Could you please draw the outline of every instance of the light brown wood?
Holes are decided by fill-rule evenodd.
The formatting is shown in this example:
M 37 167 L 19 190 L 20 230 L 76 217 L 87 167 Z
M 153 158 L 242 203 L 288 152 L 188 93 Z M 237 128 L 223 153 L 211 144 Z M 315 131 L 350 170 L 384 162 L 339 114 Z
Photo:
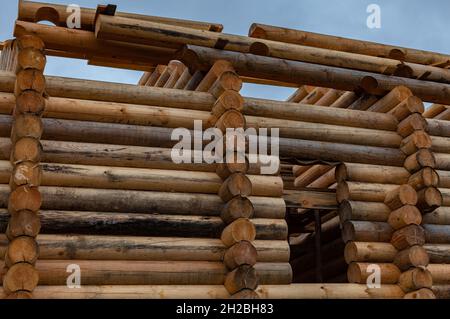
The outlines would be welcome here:
M 389 263 L 379 263 L 375 264 L 367 263 L 353 262 L 349 264 L 347 272 L 347 278 L 350 283 L 358 283 L 363 284 L 367 283 L 367 280 L 370 275 L 373 274 L 373 270 L 368 272 L 368 267 L 372 265 L 376 265 L 380 267 L 381 284 L 396 284 L 401 273 L 399 269 L 393 264 Z
M 254 224 L 248 219 L 241 218 L 234 221 L 225 228 L 222 233 L 221 238 L 222 241 L 226 247 L 230 247 L 241 241 L 247 241 L 251 242 L 255 239 L 256 235 L 256 230 Z
M 46 63 L 46 58 L 42 52 L 40 50 L 29 47 L 30 48 L 23 48 L 19 51 L 17 59 L 18 61 L 18 66 L 23 69 L 34 69 L 42 72 L 44 70 Z
M 429 167 L 434 168 L 436 165 L 435 157 L 434 157 L 433 153 L 426 149 L 420 149 L 420 150 L 413 154 L 407 157 L 404 163 L 404 167 L 411 173 L 414 173 L 420 170 L 424 167 Z
M 367 221 L 382 222 L 386 222 L 391 215 L 391 211 L 389 207 L 383 203 L 374 202 L 356 201 L 349 201 L 345 200 L 339 204 L 339 214 L 341 222 L 344 222 L 349 220 L 358 221 Z M 420 212 L 417 211 L 419 215 L 420 217 Z M 414 206 L 408 206 L 414 208 Z
M 227 128 L 235 129 L 236 128 L 245 128 L 246 126 L 246 120 L 244 116 L 239 112 L 235 110 L 229 110 L 222 114 L 215 124 L 215 127 L 222 131 L 224 134 L 227 130 Z
M 15 110 L 20 113 L 30 113 L 34 114 L 39 115 L 44 111 L 46 102 L 44 98 L 40 93 L 33 91 L 24 91 L 17 97 L 16 102 L 16 106 Z
M 246 175 L 238 173 L 236 173 L 228 177 L 222 184 L 220 188 L 218 193 L 221 199 L 225 202 L 230 201 L 233 197 L 238 196 L 250 196 L 252 193 L 253 185 L 250 179 Z
M 377 262 L 384 263 L 393 261 L 397 253 L 397 251 L 393 245 L 389 243 L 367 242 L 350 242 L 346 244 L 344 253 L 346 262 L 350 263 L 354 261 L 361 262 Z
M 405 294 L 404 299 L 436 299 L 436 297 L 431 289 L 424 288 Z
M 427 187 L 417 192 L 418 199 L 417 203 L 417 207 L 424 213 L 433 211 L 433 210 L 442 205 L 443 201 L 443 197 L 439 190 L 437 188 L 433 187 Z
M 227 224 L 229 224 L 236 220 L 240 218 L 252 218 L 254 214 L 254 208 L 252 203 L 247 197 L 236 196 L 226 203 L 223 208 L 220 215 L 223 221 Z
M 39 274 L 37 270 L 31 265 L 27 263 L 18 263 L 9 268 L 3 278 L 3 285 L 5 292 L 10 293 L 22 291 L 32 292 L 36 287 L 38 283 L 39 279 Z
M 23 263 L 34 264 L 37 259 L 39 254 L 39 250 L 36 242 L 34 238 L 26 236 L 21 236 L 14 239 L 9 243 L 5 257 L 5 263 L 7 267 L 11 267 L 15 264 L 19 263 Z
M 420 225 L 422 221 L 422 215 L 420 211 L 415 206 L 409 205 L 405 205 L 391 212 L 388 218 L 388 223 L 395 229 L 400 229 L 408 225 Z
M 224 285 L 227 290 L 230 294 L 234 294 L 244 289 L 250 289 L 255 290 L 258 285 L 258 281 L 256 272 L 254 267 L 247 265 L 243 265 L 228 273 L 225 279 Z
M 244 289 L 234 294 L 229 298 L 232 299 L 236 299 L 240 300 L 245 299 L 260 299 L 259 295 L 253 290 L 249 289 Z
M 402 290 L 406 293 L 424 288 L 431 289 L 433 283 L 433 279 L 431 273 L 427 269 L 417 268 L 413 268 L 404 272 L 400 275 L 398 283 Z
M 450 278 L 449 274 L 450 268 L 448 264 L 431 264 L 427 266 L 427 270 L 431 273 L 433 284 L 441 285 L 445 285 L 450 283 Z
M 23 137 L 30 137 L 34 138 L 38 140 L 41 138 L 43 130 L 43 125 L 42 121 L 38 116 L 26 114 L 22 115 L 19 114 L 14 117 L 14 122 L 12 127 L 11 138 L 12 141 L 15 142 Z
M 40 143 L 37 139 L 30 137 L 23 137 L 18 140 L 13 146 L 11 156 L 11 161 L 14 163 L 18 163 L 27 161 L 32 162 L 40 162 L 41 159 L 42 147 Z
M 420 114 L 414 113 L 409 116 L 399 123 L 397 130 L 398 134 L 405 138 L 410 135 L 415 131 L 421 130 L 423 131 L 427 131 L 427 122 Z
M 424 188 L 431 187 L 438 187 L 440 184 L 440 179 L 438 173 L 433 169 L 429 167 L 426 167 L 421 170 L 417 172 L 410 176 L 408 180 L 408 184 L 418 191 Z
M 380 222 L 354 221 L 346 221 L 342 226 L 342 238 L 346 243 L 350 241 L 373 242 L 388 242 L 391 238 L 393 231 L 389 224 Z
M 257 261 L 257 249 L 250 242 L 246 241 L 242 241 L 230 247 L 225 253 L 223 258 L 225 266 L 230 270 L 237 268 L 240 266 L 245 265 L 254 266 Z
M 425 243 L 425 230 L 419 225 L 409 225 L 397 230 L 392 234 L 391 244 L 398 250 L 402 250 L 415 245 L 423 246 Z
M 412 206 L 416 205 L 418 200 L 418 196 L 415 190 L 410 185 L 404 184 L 393 190 L 387 193 L 385 198 L 384 203 L 393 210 L 399 209 L 401 207 L 405 205 L 412 205 Z
M 22 186 L 17 188 L 11 193 L 9 198 L 8 207 L 11 213 L 17 212 L 23 210 L 29 210 L 33 212 L 37 212 L 41 205 L 42 201 L 41 194 L 37 188 L 25 186 Z
M 406 87 L 402 86 L 398 86 L 392 90 L 386 95 L 366 110 L 368 111 L 386 113 L 390 111 L 397 106 L 402 102 L 412 95 L 412 92 Z
M 37 164 L 33 162 L 23 162 L 14 166 L 12 173 L 10 183 L 10 185 L 14 190 L 16 187 L 28 185 L 30 187 L 36 187 L 40 186 L 42 173 L 41 167 Z
M 336 179 L 338 182 L 345 181 L 349 181 L 370 183 L 393 184 L 402 184 L 407 183 L 410 174 L 407 170 L 401 167 L 374 165 L 351 163 L 344 163 L 337 166 L 336 173 Z
M 415 131 L 410 135 L 403 140 L 400 146 L 400 148 L 405 155 L 410 155 L 414 153 L 415 153 L 421 149 L 427 149 L 432 147 L 432 141 L 430 137 L 426 132 L 422 131 L 418 130 L 420 131 Z
M 12 214 L 9 220 L 6 232 L 7 237 L 11 240 L 16 237 L 23 236 L 36 237 L 40 231 L 41 225 L 40 219 L 38 215 L 34 212 L 27 210 L 22 210 Z
M 394 263 L 400 270 L 405 271 L 412 267 L 426 267 L 429 262 L 429 257 L 425 249 L 421 246 L 414 246 L 410 247 L 398 252 L 394 259 Z
M 414 113 L 424 113 L 424 105 L 423 103 L 418 97 L 414 96 L 409 96 L 409 97 L 389 111 L 388 113 L 393 115 L 398 121 L 402 121 L 403 120 L 410 115 Z M 424 115 L 426 118 L 425 114 Z
M 221 74 L 213 84 L 208 91 L 210 93 L 217 98 L 218 98 L 227 90 L 238 92 L 242 89 L 242 81 L 236 73 L 232 71 L 226 71 Z
M 37 92 L 41 94 L 44 92 L 46 86 L 46 82 L 44 77 L 41 71 L 36 70 L 32 69 L 27 69 L 23 70 L 20 70 L 17 74 L 15 92 L 17 96 L 24 91 L 31 90 Z

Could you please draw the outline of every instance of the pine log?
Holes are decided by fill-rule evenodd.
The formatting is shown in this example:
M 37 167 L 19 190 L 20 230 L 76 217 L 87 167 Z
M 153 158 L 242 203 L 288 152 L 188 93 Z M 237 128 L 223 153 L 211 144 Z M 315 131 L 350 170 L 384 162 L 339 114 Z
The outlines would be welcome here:
M 42 54 L 42 51 L 34 48 L 29 47 L 27 48 L 23 48 L 19 50 L 17 58 L 18 64 L 19 67 L 23 69 L 35 69 L 39 71 L 43 71 L 45 67 L 46 62 L 46 58 L 44 54 Z
M 347 273 L 348 281 L 352 283 L 366 284 L 369 276 L 374 273 L 373 267 L 371 271 L 368 271 L 368 267 L 374 265 L 380 267 L 380 271 L 381 279 L 380 284 L 396 284 L 401 274 L 400 270 L 393 264 L 389 263 L 379 263 L 375 264 L 367 263 L 353 262 L 349 264 Z
M 8 207 L 11 213 L 13 213 L 24 210 L 29 210 L 33 212 L 37 212 L 40 208 L 42 203 L 42 199 L 41 194 L 35 187 L 22 186 L 17 188 L 10 194 L 8 203 Z
M 393 210 L 399 209 L 401 207 L 407 205 L 415 206 L 418 202 L 418 193 L 409 185 L 403 184 L 387 192 L 384 201 L 385 204 Z
M 431 275 L 433 284 L 437 284 L 439 285 L 446 284 L 450 284 L 450 265 L 446 264 L 428 264 L 427 269 Z M 431 288 L 428 285 L 427 288 Z
M 405 168 L 399 167 L 375 165 L 360 164 L 354 163 L 344 163 L 337 166 L 336 173 L 336 179 L 338 182 L 347 181 L 388 184 L 402 184 L 407 183 L 410 174 Z
M 253 191 L 253 185 L 249 177 L 243 174 L 239 173 L 235 173 L 228 178 L 221 184 L 220 189 L 218 189 L 218 193 L 220 197 L 225 203 L 229 201 L 234 197 L 238 196 L 242 196 L 246 197 L 251 195 Z
M 15 110 L 20 113 L 29 113 L 39 115 L 43 113 L 45 108 L 46 102 L 43 96 L 39 93 L 34 91 L 29 90 L 21 93 L 16 99 L 16 103 Z M 11 114 L 11 111 L 7 111 L 6 114 Z
M 408 225 L 420 225 L 422 221 L 422 215 L 420 211 L 415 206 L 409 205 L 405 205 L 395 210 L 390 213 L 387 221 L 393 229 L 400 229 Z
M 420 114 L 414 113 L 409 116 L 401 122 L 399 124 L 397 129 L 397 133 L 403 137 L 404 138 L 405 138 L 412 134 L 416 131 L 420 130 L 423 131 L 427 131 L 427 122 Z
M 339 203 L 345 200 L 363 201 L 378 202 L 382 202 L 386 200 L 385 204 L 390 205 L 390 202 L 401 202 L 402 205 L 407 204 L 415 205 L 417 198 L 416 193 L 412 187 L 408 185 L 402 185 L 400 186 L 392 184 L 379 184 L 373 183 L 351 182 L 339 182 L 336 191 L 337 199 Z
M 219 239 L 171 237 L 113 236 L 87 235 L 50 235 L 40 234 L 37 238 L 40 250 L 39 259 L 46 260 L 76 259 L 83 260 L 131 260 L 176 261 L 221 261 L 227 249 Z M 289 261 L 289 246 L 286 241 L 256 240 L 251 243 L 257 249 L 257 262 L 278 262 L 283 263 Z M 0 251 L 3 258 L 7 247 L 8 243 L 6 236 L 0 235 Z
M 36 237 L 39 232 L 40 232 L 41 224 L 39 216 L 34 212 L 26 210 L 22 210 L 14 213 L 10 216 L 7 228 L 5 232 L 7 237 L 11 240 L 14 238 L 21 236 Z
M 387 94 L 366 110 L 368 111 L 375 112 L 386 113 L 390 111 L 398 105 L 409 97 L 412 96 L 412 92 L 408 88 L 404 86 L 398 86 L 392 90 Z
M 443 54 L 433 52 L 400 47 L 377 43 L 321 34 L 317 33 L 285 28 L 257 23 L 253 23 L 249 30 L 249 36 L 252 37 L 289 43 L 304 45 L 332 50 L 341 51 L 373 56 L 380 56 L 389 57 L 398 60 L 412 62 L 422 64 L 433 64 L 442 62 L 450 59 L 450 56 Z
M 318 164 L 320 165 L 315 165 L 310 168 L 303 173 L 296 177 L 294 181 L 294 186 L 298 188 L 306 187 L 316 180 L 318 178 L 332 169 L 333 168 L 329 165 L 324 165 Z
M 398 121 L 402 121 L 403 120 L 411 114 L 416 113 L 423 113 L 425 108 L 423 102 L 418 97 L 414 96 L 409 96 L 409 97 L 389 111 L 388 113 L 393 115 Z
M 404 299 L 436 299 L 436 297 L 431 289 L 425 288 L 421 288 L 423 289 L 416 290 L 409 293 L 405 294 Z
M 20 291 L 25 291 L 29 292 L 33 291 L 36 287 L 38 283 L 39 279 L 39 272 L 31 265 L 27 263 L 19 263 L 10 267 L 2 279 L 4 289 L 7 294 L 12 293 Z
M 250 242 L 246 241 L 241 241 L 228 249 L 225 253 L 223 259 L 225 265 L 230 271 L 243 265 L 255 266 L 257 259 L 257 251 L 255 247 Z
M 400 275 L 398 279 L 398 283 L 402 290 L 406 293 L 424 288 L 431 289 L 434 279 L 431 274 L 429 270 L 425 269 L 417 268 L 413 268 L 408 270 Z
M 22 137 L 13 145 L 11 155 L 11 161 L 14 163 L 18 163 L 27 161 L 34 162 L 40 162 L 42 150 L 42 146 L 38 140 L 34 138 L 30 137 Z
M 222 220 L 227 224 L 231 223 L 235 220 L 241 218 L 252 218 L 254 214 L 254 208 L 252 203 L 249 199 L 245 197 L 237 196 L 232 199 L 224 205 L 220 215 Z
M 436 166 L 436 162 L 433 153 L 431 152 L 427 149 L 420 149 L 420 150 L 413 154 L 412 154 L 405 159 L 404 166 L 410 173 L 414 173 L 418 171 L 424 167 L 429 167 L 433 168 Z
M 416 245 L 398 252 L 394 259 L 394 263 L 401 271 L 405 271 L 412 267 L 426 267 L 429 263 L 429 257 L 425 249 L 421 246 Z
M 243 265 L 239 267 L 228 273 L 225 279 L 224 285 L 227 290 L 230 294 L 234 294 L 244 289 L 248 289 L 255 290 L 258 284 L 258 277 L 254 267 L 247 265 Z
M 351 241 L 374 242 L 386 242 L 390 241 L 393 231 L 393 230 L 389 224 L 380 222 L 354 221 L 346 221 L 342 226 L 342 237 L 345 243 Z
M 448 244 L 450 241 L 450 225 L 430 225 L 426 224 L 428 225 L 423 225 L 424 230 L 425 228 L 426 241 L 427 243 L 436 244 Z
M 440 177 L 437 171 L 429 167 L 426 167 L 421 170 L 410 176 L 408 180 L 408 184 L 418 191 L 424 188 L 433 187 L 437 187 L 439 186 L 446 187 L 441 184 L 446 184 L 440 182 Z
M 409 225 L 404 227 L 393 232 L 392 237 L 390 242 L 396 249 L 401 250 L 405 249 L 411 246 L 417 245 L 422 246 L 425 244 L 425 232 L 424 228 L 418 225 Z
M 354 201 L 349 201 L 345 200 L 339 204 L 339 213 L 340 219 L 342 223 L 350 220 L 355 221 L 365 221 L 382 222 L 386 222 L 391 215 L 391 211 L 389 207 L 383 203 L 374 202 Z
M 5 256 L 5 265 L 8 267 L 12 267 L 14 264 L 21 263 L 35 264 L 39 254 L 39 249 L 36 242 L 34 238 L 26 236 L 21 236 L 14 239 L 9 243 Z
M 424 247 L 428 254 L 430 258 L 430 263 L 443 263 L 450 264 L 450 252 L 449 254 L 450 245 L 446 244 L 431 244 L 425 243 Z
M 346 262 L 349 263 L 356 261 L 359 262 L 375 262 L 384 263 L 393 261 L 397 253 L 397 251 L 393 245 L 389 243 L 373 242 L 347 242 L 344 253 Z
M 437 299 L 449 299 L 450 297 L 450 285 L 433 285 L 432 290 L 435 295 Z
M 256 230 L 255 226 L 251 221 L 247 219 L 242 218 L 234 221 L 226 227 L 224 229 L 221 235 L 221 239 L 226 247 L 230 247 L 241 241 L 247 241 L 251 242 L 251 241 L 255 240 L 256 234 Z
M 433 187 L 427 187 L 417 192 L 417 196 L 418 198 L 416 207 L 422 212 L 425 213 L 433 211 L 435 209 L 443 204 L 443 197 L 439 190 L 437 188 Z
M 15 95 L 18 96 L 24 91 L 30 90 L 38 93 L 43 94 L 46 87 L 46 81 L 41 71 L 36 70 L 32 69 L 21 69 L 17 74 L 15 90 Z
M 423 223 L 426 224 L 448 225 L 450 225 L 450 207 L 440 207 L 435 210 L 434 211 L 424 215 L 423 218 Z
M 400 148 L 404 154 L 409 155 L 415 153 L 421 149 L 431 148 L 432 146 L 432 141 L 430 137 L 426 132 L 418 130 L 419 131 L 415 131 L 410 135 L 403 140 L 400 146 Z
M 41 138 L 43 130 L 43 125 L 42 120 L 38 116 L 27 114 L 21 115 L 19 114 L 14 117 L 14 122 L 12 127 L 11 138 L 12 141 L 15 142 L 24 137 L 30 137 L 38 140 Z

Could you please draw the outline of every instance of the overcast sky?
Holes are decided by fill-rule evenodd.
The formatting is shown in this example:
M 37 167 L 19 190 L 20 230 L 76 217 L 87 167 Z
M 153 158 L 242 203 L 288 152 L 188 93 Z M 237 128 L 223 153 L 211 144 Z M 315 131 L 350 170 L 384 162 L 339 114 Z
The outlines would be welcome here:
M 107 2 L 87 0 L 48 0 L 44 2 L 64 4 L 77 4 L 84 7 L 96 8 L 97 4 L 115 3 L 120 11 L 214 22 L 223 24 L 225 33 L 247 35 L 251 23 L 256 22 L 328 34 L 446 53 L 450 53 L 450 0 L 334 0 L 220 0 L 111 0 Z M 85 61 L 54 58 L 49 58 L 46 74 L 136 84 L 142 72 L 88 66 Z M 0 18 L 0 28 L 1 40 L 11 39 L 14 22 L 17 16 L 17 0 L 0 0 L 1 7 Z M 276 99 L 285 99 L 292 90 L 252 85 L 246 85 L 243 94 Z M 371 29 L 367 27 L 366 20 L 369 15 L 366 11 L 369 4 L 378 4 L 381 9 L 381 29 Z

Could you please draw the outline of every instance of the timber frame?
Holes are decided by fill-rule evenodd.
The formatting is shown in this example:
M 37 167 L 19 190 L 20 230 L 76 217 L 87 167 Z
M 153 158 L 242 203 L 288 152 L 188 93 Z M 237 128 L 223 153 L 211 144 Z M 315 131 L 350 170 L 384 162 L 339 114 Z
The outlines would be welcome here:
M 253 23 L 247 36 L 224 34 L 220 24 L 116 12 L 115 5 L 81 10 L 81 29 L 68 29 L 66 6 L 19 0 L 19 12 L 14 31 L 15 39 L 2 42 L 0 64 L 0 228 L 1 298 L 450 298 L 450 109 L 450 55 L 341 38 Z M 257 163 L 197 164 L 172 162 L 172 129 L 180 127 L 193 131 L 195 120 L 202 120 L 203 128 L 214 127 L 226 134 L 226 128 L 279 128 L 279 155 L 260 155 Z M 85 59 L 92 65 L 145 71 L 137 86 L 43 75 L 47 56 Z M 243 83 L 295 87 L 295 92 L 286 102 L 245 97 L 240 94 Z M 82 270 L 81 289 L 67 288 L 67 265 L 78 264 Z M 261 174 L 261 162 L 270 158 L 279 168 L 271 175 Z M 375 268 L 381 270 L 381 287 L 368 287 L 367 280 Z M 54 26 L 39 24 L 43 19 L 52 22 Z M 423 102 L 433 103 L 426 111 Z

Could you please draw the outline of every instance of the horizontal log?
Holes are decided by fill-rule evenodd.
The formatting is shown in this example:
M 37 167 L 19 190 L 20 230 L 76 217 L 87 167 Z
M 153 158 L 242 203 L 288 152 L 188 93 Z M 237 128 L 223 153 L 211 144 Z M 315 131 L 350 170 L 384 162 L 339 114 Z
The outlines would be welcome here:
M 440 207 L 434 210 L 434 211 L 424 215 L 423 218 L 423 222 L 426 224 L 448 225 L 450 225 L 450 207 Z
M 376 264 L 366 263 L 352 262 L 348 268 L 347 275 L 349 283 L 358 283 L 362 284 L 367 283 L 368 277 L 374 273 L 373 265 L 379 266 L 380 271 L 380 284 L 395 284 L 397 283 L 401 273 L 399 269 L 395 265 L 391 263 L 380 263 Z
M 450 284 L 450 265 L 448 264 L 429 264 L 427 267 L 431 274 L 433 279 L 433 284 L 441 285 L 442 284 Z
M 288 207 L 296 207 L 312 209 L 322 209 L 333 210 L 337 208 L 337 205 L 335 192 L 310 190 L 305 189 L 303 190 L 284 190 L 284 199 Z
M 223 284 L 226 276 L 227 270 L 225 266 L 222 262 L 189 261 L 189 262 L 178 261 L 174 262 L 164 261 L 122 261 L 116 260 L 108 261 L 104 260 L 100 261 L 90 260 L 39 260 L 36 264 L 36 268 L 39 272 L 39 281 L 40 285 L 64 285 L 67 280 L 67 266 L 74 264 L 78 264 L 82 272 L 82 285 L 159 285 L 163 284 L 180 285 L 185 285 L 196 284 L 200 285 Z M 290 284 L 292 273 L 289 263 L 260 263 L 255 265 L 258 275 L 259 281 L 263 284 Z
M 45 3 L 30 1 L 21 1 L 19 7 L 18 20 L 24 21 L 37 22 L 44 20 L 52 21 L 55 25 L 66 26 L 66 22 L 70 15 L 70 11 L 67 13 L 67 6 L 63 5 Z M 122 12 L 114 12 L 117 16 L 163 23 L 171 25 L 178 25 L 200 30 L 206 30 L 220 32 L 223 27 L 221 24 L 206 22 L 180 19 L 146 15 Z M 96 16 L 96 9 L 86 8 L 80 8 L 80 18 L 81 28 L 85 30 L 93 30 Z M 42 9 L 46 7 L 46 11 Z
M 364 221 L 383 222 L 387 221 L 391 212 L 389 207 L 383 203 L 379 202 L 352 201 L 351 201 L 344 200 L 339 206 L 339 215 L 342 223 L 349 220 L 356 221 Z
M 445 244 L 450 243 L 450 225 L 442 225 L 424 224 L 426 225 L 422 225 L 425 231 L 426 238 L 426 242 L 428 243 L 435 244 Z
M 407 183 L 410 173 L 405 168 L 401 167 L 374 165 L 351 163 L 345 163 L 339 165 L 336 170 L 336 178 L 337 182 L 346 181 L 387 184 L 398 184 L 398 185 Z
M 438 189 L 442 196 L 442 206 L 450 206 L 450 188 L 440 188 Z
M 79 289 L 71 289 L 65 285 L 61 286 L 39 286 L 33 293 L 33 297 L 39 299 L 188 299 L 226 299 L 230 297 L 223 285 L 137 285 L 93 286 L 83 286 Z M 289 285 L 260 285 L 256 291 L 261 298 L 268 299 L 354 299 L 387 298 L 391 299 L 396 298 L 402 298 L 404 294 L 397 285 L 384 285 L 380 288 L 376 288 L 368 289 L 365 284 L 291 284 Z M 0 299 L 5 296 L 3 289 L 0 289 Z
M 393 231 L 392 227 L 388 223 L 380 222 L 358 221 L 346 221 L 342 226 L 342 237 L 345 242 L 353 241 L 360 242 L 389 242 L 391 239 Z
M 443 263 L 450 264 L 450 245 L 448 244 L 433 244 L 425 243 L 424 247 L 428 254 L 430 258 L 430 263 Z
M 278 42 L 260 39 L 257 40 L 243 36 L 196 30 L 183 27 L 172 26 L 146 21 L 101 15 L 96 21 L 95 34 L 98 39 L 120 41 L 151 45 L 153 41 L 165 42 L 182 45 L 197 45 L 212 48 L 217 48 L 217 41 L 224 41 L 222 49 L 245 53 L 249 52 L 261 55 L 267 55 L 273 57 L 325 65 L 366 71 L 383 74 L 387 73 L 405 76 L 402 72 L 397 72 L 399 64 L 397 60 L 385 58 L 367 56 L 344 52 Z M 450 76 L 441 68 L 410 63 L 404 63 L 414 77 L 418 77 L 426 72 L 429 80 L 448 83 Z M 262 52 L 256 52 L 255 44 L 261 46 Z
M 241 76 L 251 77 L 304 85 L 305 84 L 348 91 L 352 91 L 362 86 L 370 93 L 378 95 L 384 95 L 396 87 L 401 85 L 409 88 L 414 95 L 427 102 L 450 104 L 450 88 L 449 84 L 434 83 L 420 80 L 409 79 L 393 76 L 340 68 L 274 58 L 257 55 L 208 48 L 191 45 L 187 45 L 179 55 L 178 59 L 188 65 L 198 67 L 206 70 L 218 59 L 225 60 L 231 62 L 236 72 Z
M 174 192 L 207 193 L 214 194 L 218 192 L 222 184 L 222 180 L 215 173 L 203 172 L 194 172 L 167 170 L 109 167 L 81 165 L 57 164 L 44 163 L 42 166 L 42 176 L 41 185 L 47 186 L 70 187 L 93 187 L 107 189 L 120 189 L 161 191 Z M 277 197 L 282 196 L 282 190 L 283 184 L 281 178 L 275 176 L 271 177 L 267 176 L 247 175 L 252 184 L 252 196 L 262 196 Z M 0 161 L 0 183 L 7 183 L 6 178 L 1 176 L 9 174 L 12 169 L 8 161 Z
M 434 294 L 435 294 L 437 299 L 450 299 L 450 285 L 433 285 L 432 290 Z
M 155 214 L 150 211 L 146 214 L 69 211 L 41 210 L 39 213 L 41 225 L 40 233 L 45 234 L 80 234 L 117 235 L 187 237 L 219 238 L 226 225 L 220 217 L 215 217 Z M 257 239 L 286 240 L 288 233 L 286 221 L 282 219 L 256 219 L 251 219 L 257 230 Z M 9 214 L 7 210 L 0 209 L 0 232 L 5 232 L 8 224 Z
M 219 216 L 223 207 L 223 203 L 219 196 L 210 194 L 180 193 L 101 189 L 58 187 L 51 187 L 43 186 L 38 189 L 42 195 L 43 201 L 41 209 L 48 210 L 83 211 L 106 212 L 123 212 L 146 213 L 150 211 L 154 213 L 181 215 L 199 215 L 200 213 L 204 216 Z M 282 198 L 262 197 L 249 197 L 254 207 L 254 218 L 264 218 L 283 219 L 285 215 L 285 203 Z M 9 185 L 0 185 L 0 207 L 7 207 L 8 199 L 10 191 Z M 180 209 L 180 203 L 183 203 L 183 209 Z
M 315 47 L 339 51 L 350 52 L 364 55 L 389 57 L 398 60 L 428 65 L 442 63 L 450 60 L 450 56 L 434 52 L 414 49 L 359 40 L 321 34 L 299 30 L 285 28 L 257 23 L 253 23 L 249 30 L 249 36 L 252 37 L 295 44 L 305 45 Z
M 344 252 L 346 263 L 357 262 L 372 262 L 391 263 L 394 259 L 397 253 L 397 251 L 393 245 L 389 243 L 373 242 L 347 242 Z
M 226 249 L 220 239 L 169 237 L 117 236 L 85 235 L 50 235 L 40 234 L 37 238 L 40 250 L 39 259 L 46 260 L 78 259 L 83 260 L 131 260 L 176 261 L 221 261 Z M 258 262 L 289 262 L 289 246 L 287 241 L 257 240 L 252 243 L 258 252 L 257 258 Z M 4 235 L 0 235 L 0 256 L 4 256 L 9 241 Z
M 390 184 L 369 183 L 357 182 L 340 182 L 337 187 L 336 192 L 337 199 L 339 203 L 345 200 L 359 201 L 380 202 L 384 202 L 386 195 L 390 192 L 398 188 L 398 185 Z

